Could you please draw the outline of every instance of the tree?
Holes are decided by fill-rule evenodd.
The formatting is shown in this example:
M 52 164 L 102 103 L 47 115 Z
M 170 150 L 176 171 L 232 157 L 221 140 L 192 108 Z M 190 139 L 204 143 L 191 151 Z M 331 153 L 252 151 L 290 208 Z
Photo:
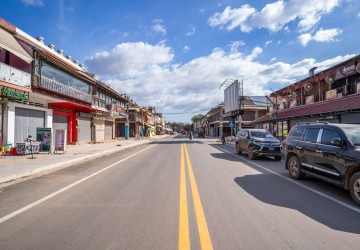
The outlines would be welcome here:
M 191 121 L 194 123 L 201 121 L 200 120 L 205 116 L 201 114 L 198 114 L 194 116 L 191 118 Z

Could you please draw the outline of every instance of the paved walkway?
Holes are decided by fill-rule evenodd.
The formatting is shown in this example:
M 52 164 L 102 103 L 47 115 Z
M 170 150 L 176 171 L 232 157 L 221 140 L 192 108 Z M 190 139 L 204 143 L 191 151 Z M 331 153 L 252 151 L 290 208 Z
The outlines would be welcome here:
M 127 140 L 121 139 L 108 142 L 93 144 L 67 145 L 66 153 L 52 154 L 54 153 L 49 154 L 41 153 L 33 155 L 35 159 L 31 159 L 32 155 L 12 156 L 0 156 L 0 184 L 12 183 L 18 179 L 37 174 L 43 173 L 47 171 L 51 171 L 72 165 L 79 162 L 99 157 L 103 155 L 112 153 L 123 150 L 127 148 L 150 142 L 148 139 L 140 140 L 131 139 Z M 155 136 L 150 139 L 153 140 L 164 138 L 165 136 Z

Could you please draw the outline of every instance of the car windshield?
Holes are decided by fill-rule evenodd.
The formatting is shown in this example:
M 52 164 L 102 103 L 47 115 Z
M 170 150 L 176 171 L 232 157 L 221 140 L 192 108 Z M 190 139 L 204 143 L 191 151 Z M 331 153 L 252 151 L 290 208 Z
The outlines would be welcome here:
M 271 133 L 269 131 L 263 130 L 265 131 L 250 131 L 251 137 L 265 138 L 269 138 L 273 137 Z
M 360 147 L 360 126 L 358 127 L 343 127 L 343 129 L 345 133 L 348 138 L 352 143 L 354 146 L 359 147 Z

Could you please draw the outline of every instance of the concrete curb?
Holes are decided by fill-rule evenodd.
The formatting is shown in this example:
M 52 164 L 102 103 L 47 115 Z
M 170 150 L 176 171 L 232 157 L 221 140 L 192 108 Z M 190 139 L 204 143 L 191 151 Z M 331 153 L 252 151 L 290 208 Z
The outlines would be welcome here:
M 63 162 L 57 163 L 42 167 L 15 174 L 0 178 L 0 184 L 1 184 L 13 181 L 22 178 L 27 177 L 38 174 L 45 173 L 46 171 L 51 172 L 64 168 L 71 166 L 78 163 L 90 160 L 101 157 L 102 156 L 110 154 L 140 145 L 150 143 L 149 139 L 144 141 L 138 142 L 118 148 L 107 150 L 89 155 L 82 156 L 80 157 Z

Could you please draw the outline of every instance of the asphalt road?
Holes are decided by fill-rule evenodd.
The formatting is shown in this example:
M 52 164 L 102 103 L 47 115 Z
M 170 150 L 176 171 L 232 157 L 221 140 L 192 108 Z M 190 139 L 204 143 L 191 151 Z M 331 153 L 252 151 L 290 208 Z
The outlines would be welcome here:
M 314 179 L 295 181 L 289 179 L 282 162 L 264 158 L 250 162 L 245 155 L 237 156 L 232 145 L 222 145 L 214 139 L 195 139 L 191 141 L 180 135 L 116 153 L 9 186 L 0 189 L 0 249 L 213 249 L 360 249 L 360 208 L 355 206 L 347 192 L 331 185 Z

